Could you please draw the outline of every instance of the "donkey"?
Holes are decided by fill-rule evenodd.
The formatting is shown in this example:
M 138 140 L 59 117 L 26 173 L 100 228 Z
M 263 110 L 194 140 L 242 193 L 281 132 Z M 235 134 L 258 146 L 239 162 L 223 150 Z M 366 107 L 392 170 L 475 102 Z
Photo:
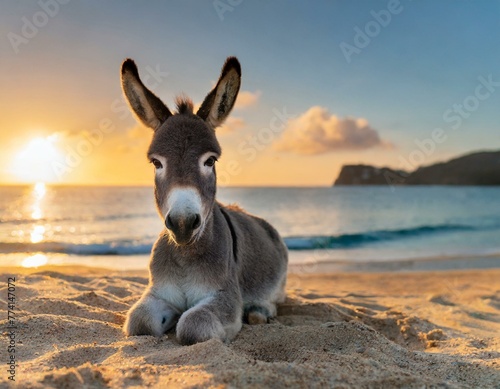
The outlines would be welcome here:
M 214 338 L 227 342 L 233 339 L 242 327 L 242 321 L 252 324 L 263 324 L 276 315 L 276 304 L 284 301 L 288 255 L 286 247 L 277 231 L 265 220 L 249 214 L 236 206 L 224 206 L 216 201 L 216 173 L 215 164 L 221 154 L 221 148 L 215 136 L 215 129 L 224 122 L 234 105 L 241 84 L 241 67 L 236 57 L 229 57 L 223 66 L 219 80 L 213 90 L 208 94 L 195 115 L 192 101 L 184 97 L 176 99 L 177 112 L 173 115 L 165 104 L 142 83 L 135 62 L 129 58 L 123 62 L 121 72 L 122 88 L 131 108 L 141 122 L 155 131 L 148 152 L 148 157 L 155 169 L 155 198 L 158 211 L 166 226 L 153 246 L 151 257 L 149 284 L 139 301 L 134 304 L 128 313 L 124 328 L 125 335 L 153 335 L 159 337 L 176 326 L 176 335 L 181 344 L 188 345 Z

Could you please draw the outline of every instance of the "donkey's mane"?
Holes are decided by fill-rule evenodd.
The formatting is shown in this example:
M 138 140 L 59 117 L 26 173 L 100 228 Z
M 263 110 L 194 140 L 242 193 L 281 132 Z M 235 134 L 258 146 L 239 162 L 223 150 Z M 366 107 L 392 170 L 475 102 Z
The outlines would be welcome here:
M 186 96 L 183 95 L 175 97 L 175 101 L 176 105 L 178 114 L 189 113 L 193 113 L 193 103 L 191 99 Z

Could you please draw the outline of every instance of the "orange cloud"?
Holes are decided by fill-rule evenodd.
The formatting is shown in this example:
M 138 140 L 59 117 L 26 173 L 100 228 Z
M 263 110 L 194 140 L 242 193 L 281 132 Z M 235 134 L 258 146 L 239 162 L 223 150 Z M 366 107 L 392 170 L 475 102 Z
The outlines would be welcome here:
M 240 91 L 238 95 L 237 99 L 235 103 L 235 109 L 242 109 L 247 108 L 256 104 L 261 96 L 261 92 L 257 91 L 253 93 L 249 91 Z
M 238 117 L 230 116 L 224 123 L 221 127 L 217 128 L 216 131 L 218 135 L 222 135 L 236 131 L 244 127 L 245 127 L 246 123 L 245 122 L 242 118 Z
M 336 150 L 358 150 L 376 147 L 384 147 L 391 146 L 390 143 L 383 141 L 376 130 L 370 126 L 366 120 L 361 118 L 340 118 L 335 115 L 331 114 L 323 107 L 313 106 L 299 117 L 289 120 L 284 130 L 282 135 L 274 144 L 275 150 L 293 152 L 298 154 L 313 155 L 322 154 Z

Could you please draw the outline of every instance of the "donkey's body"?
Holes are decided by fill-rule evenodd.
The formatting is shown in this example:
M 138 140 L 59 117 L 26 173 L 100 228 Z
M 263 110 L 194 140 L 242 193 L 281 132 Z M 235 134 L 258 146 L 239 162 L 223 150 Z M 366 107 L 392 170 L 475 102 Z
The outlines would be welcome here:
M 181 344 L 190 344 L 214 338 L 230 341 L 240 330 L 243 318 L 252 324 L 263 323 L 276 314 L 276 303 L 283 302 L 287 263 L 287 250 L 277 231 L 264 220 L 248 214 L 236 207 L 226 207 L 214 201 L 216 184 L 214 162 L 221 152 L 213 130 L 226 118 L 234 104 L 239 88 L 240 71 L 239 64 L 235 58 L 229 58 L 224 67 L 218 84 L 205 100 L 196 115 L 192 111 L 192 103 L 186 100 L 178 102 L 179 113 L 174 115 L 140 81 L 135 64 L 128 59 L 121 68 L 124 91 L 133 109 L 143 122 L 154 129 L 155 133 L 148 154 L 156 168 L 155 195 L 159 212 L 165 219 L 167 228 L 161 234 L 154 246 L 150 266 L 150 283 L 142 297 L 129 311 L 124 328 L 126 335 L 150 335 L 160 336 L 177 324 L 176 331 Z

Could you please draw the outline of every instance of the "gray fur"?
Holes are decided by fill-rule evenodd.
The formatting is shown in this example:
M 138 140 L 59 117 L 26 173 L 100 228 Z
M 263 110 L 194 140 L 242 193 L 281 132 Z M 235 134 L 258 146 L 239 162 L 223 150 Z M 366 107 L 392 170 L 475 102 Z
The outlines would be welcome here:
M 159 166 L 155 178 L 155 199 L 160 216 L 165 219 L 167 228 L 162 231 L 152 250 L 149 285 L 141 298 L 129 311 L 123 328 L 126 335 L 149 335 L 160 336 L 175 326 L 178 340 L 183 344 L 192 344 L 214 338 L 229 341 L 234 338 L 241 328 L 243 319 L 251 324 L 265 323 L 276 314 L 276 303 L 284 301 L 288 252 L 279 234 L 269 223 L 234 206 L 224 206 L 216 201 L 216 172 L 209 159 L 219 157 L 222 152 L 213 130 L 224 121 L 234 105 L 240 85 L 241 70 L 237 58 L 229 57 L 223 67 L 218 83 L 205 99 L 196 115 L 192 111 L 193 104 L 188 99 L 177 99 L 178 113 L 171 115 L 167 107 L 143 85 L 133 61 L 127 59 L 122 66 L 122 85 L 130 104 L 140 120 L 155 131 L 148 155 Z M 158 160 L 166 161 L 165 167 Z

